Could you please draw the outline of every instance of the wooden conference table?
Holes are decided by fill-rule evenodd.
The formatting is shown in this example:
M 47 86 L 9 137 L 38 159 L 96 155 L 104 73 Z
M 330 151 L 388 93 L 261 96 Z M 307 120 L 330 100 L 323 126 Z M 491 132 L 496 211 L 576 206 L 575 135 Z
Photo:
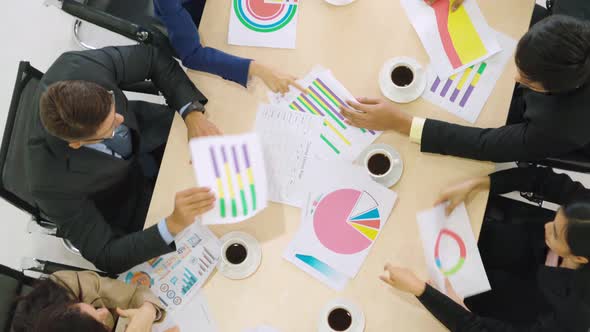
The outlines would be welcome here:
M 210 227 L 218 237 L 233 230 L 246 231 L 261 242 L 263 257 L 259 270 L 248 279 L 237 281 L 227 279 L 216 272 L 202 289 L 220 332 L 236 332 L 266 323 L 282 331 L 316 331 L 320 310 L 329 301 L 342 297 L 358 304 L 366 315 L 366 331 L 442 331 L 446 330 L 413 297 L 391 289 L 378 279 L 386 262 L 414 269 L 421 278 L 428 279 L 415 213 L 430 208 L 440 192 L 448 186 L 470 177 L 487 174 L 493 171 L 493 164 L 451 157 L 421 153 L 417 144 L 410 143 L 407 137 L 387 132 L 376 141 L 392 145 L 401 153 L 404 163 L 404 172 L 400 182 L 391 188 L 400 195 L 387 224 L 382 231 L 357 277 L 341 292 L 334 291 L 282 258 L 283 252 L 300 225 L 300 210 L 274 203 L 256 217 L 235 225 Z M 332 70 L 335 75 L 355 96 L 381 96 L 377 81 L 379 69 L 387 59 L 397 56 L 412 56 L 424 65 L 430 61 L 398 0 L 358 0 L 349 6 L 335 7 L 320 0 L 301 1 L 297 31 L 297 49 L 291 50 L 229 46 L 226 41 L 231 0 L 208 1 L 200 29 L 204 44 L 238 55 L 255 59 L 302 77 L 317 63 Z M 188 72 L 191 78 L 210 100 L 207 106 L 209 117 L 226 135 L 252 131 L 258 104 L 266 101 L 266 88 L 260 80 L 254 80 L 248 90 L 207 74 Z M 174 122 L 146 222 L 146 228 L 172 213 L 175 192 L 194 186 L 195 179 L 190 165 L 185 126 L 178 115 Z M 517 39 L 526 33 L 534 4 L 534 0 L 477 0 L 488 22 L 492 27 Z M 482 127 L 496 127 L 504 124 L 514 84 L 515 66 L 511 60 L 475 125 Z M 467 123 L 427 102 L 420 100 L 400 108 L 418 116 L 434 118 L 462 124 Z M 483 193 L 476 196 L 467 206 L 474 231 L 479 234 L 488 194 Z

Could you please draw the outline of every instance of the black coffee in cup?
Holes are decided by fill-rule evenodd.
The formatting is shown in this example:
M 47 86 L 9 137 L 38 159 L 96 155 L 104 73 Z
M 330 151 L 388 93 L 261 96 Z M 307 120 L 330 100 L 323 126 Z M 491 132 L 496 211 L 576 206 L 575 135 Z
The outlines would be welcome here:
M 409 85 L 413 82 L 414 76 L 413 71 L 408 67 L 404 65 L 402 65 L 397 67 L 392 71 L 391 75 L 391 79 L 394 84 L 399 87 L 405 87 Z
M 226 248 L 225 255 L 226 259 L 232 264 L 240 264 L 246 260 L 247 256 L 247 250 L 245 246 L 239 243 L 233 243 Z
M 386 155 L 382 153 L 376 153 L 371 156 L 368 160 L 367 166 L 370 173 L 374 175 L 379 176 L 386 174 L 390 170 L 391 166 L 391 162 L 390 158 Z
M 342 308 L 336 308 L 331 311 L 328 316 L 328 323 L 331 329 L 338 331 L 346 331 L 352 324 L 352 317 L 351 313 L 347 310 Z

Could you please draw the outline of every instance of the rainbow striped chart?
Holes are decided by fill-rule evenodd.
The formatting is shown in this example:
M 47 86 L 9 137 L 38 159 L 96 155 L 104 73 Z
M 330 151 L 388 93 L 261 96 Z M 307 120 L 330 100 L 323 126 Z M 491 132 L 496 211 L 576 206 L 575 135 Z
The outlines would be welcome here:
M 441 204 L 430 210 L 417 213 L 418 224 L 430 277 L 441 290 L 445 290 L 445 277 L 449 280 L 459 295 L 466 297 L 481 293 L 491 289 L 480 255 L 466 209 L 464 204 L 459 205 L 447 218 L 445 214 L 445 205 Z
M 298 0 L 231 0 L 231 8 L 228 35 L 228 43 L 234 45 L 279 48 L 295 48 L 296 44 L 296 34 L 298 10 Z
M 253 216 L 266 207 L 267 203 L 267 185 L 265 169 L 259 140 L 256 133 L 234 136 L 205 137 L 191 140 L 190 145 L 195 173 L 199 186 L 211 187 L 217 199 L 213 210 L 204 214 L 202 218 L 203 224 L 223 224 L 243 221 Z
M 471 123 L 474 123 L 483 109 L 484 105 L 491 94 L 507 63 L 511 59 L 516 46 L 516 41 L 509 37 L 501 33 L 495 32 L 497 39 L 503 50 L 482 62 L 469 67 L 462 72 L 452 75 L 447 79 L 442 79 L 434 70 L 433 65 L 429 66 L 427 70 L 428 80 L 427 88 L 423 96 L 427 100 L 434 104 L 438 105 L 461 118 Z
M 270 101 L 288 107 L 291 111 L 305 113 L 321 117 L 324 119 L 323 125 L 326 130 L 316 138 L 322 147 L 320 159 L 339 159 L 352 161 L 382 133 L 380 132 L 354 127 L 345 123 L 345 119 L 338 108 L 349 100 L 355 100 L 351 93 L 334 77 L 330 70 L 314 70 L 303 79 L 303 86 L 308 87 L 308 94 L 293 90 L 283 98 Z
M 424 1 L 402 0 L 402 4 L 405 9 L 406 13 L 429 55 L 436 72 L 444 79 L 448 78 L 450 75 L 458 73 L 488 58 L 501 50 L 492 29 L 490 28 L 475 1 L 467 1 L 455 11 L 451 11 L 451 5 L 454 0 L 438 0 L 431 6 Z

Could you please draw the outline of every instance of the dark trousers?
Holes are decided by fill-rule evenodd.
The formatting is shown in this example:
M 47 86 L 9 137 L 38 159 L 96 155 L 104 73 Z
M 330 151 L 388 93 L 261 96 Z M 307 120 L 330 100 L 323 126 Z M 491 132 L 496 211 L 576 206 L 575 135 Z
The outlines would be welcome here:
M 492 289 L 493 290 L 465 299 L 465 303 L 471 311 L 479 315 L 519 324 L 525 324 L 534 322 L 539 314 L 550 312 L 551 309 L 538 286 L 537 273 L 538 267 L 544 265 L 547 251 L 544 241 L 544 224 L 553 219 L 554 212 L 499 197 L 490 200 L 478 242 L 478 246 Z

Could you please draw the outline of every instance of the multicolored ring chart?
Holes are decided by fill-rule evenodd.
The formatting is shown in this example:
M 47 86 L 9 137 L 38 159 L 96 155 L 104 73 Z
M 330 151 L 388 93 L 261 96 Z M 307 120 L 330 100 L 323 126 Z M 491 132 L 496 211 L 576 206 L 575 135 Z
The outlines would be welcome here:
M 297 4 L 289 4 L 283 3 L 279 4 L 271 3 L 265 3 L 265 0 L 233 0 L 233 5 L 235 13 L 240 22 L 247 28 L 254 31 L 263 33 L 274 32 L 280 30 L 290 23 L 296 14 L 298 6 Z
M 434 253 L 436 265 L 441 271 L 446 278 L 458 272 L 463 266 L 465 262 L 466 256 L 466 247 L 463 241 L 459 235 L 447 229 L 442 229 L 439 234 L 436 241 L 435 248 L 435 253 Z M 454 266 L 450 268 L 445 270 L 442 265 L 439 248 L 441 243 L 441 239 L 444 235 L 448 236 L 454 240 L 459 247 L 460 252 L 460 256 L 457 262 Z

